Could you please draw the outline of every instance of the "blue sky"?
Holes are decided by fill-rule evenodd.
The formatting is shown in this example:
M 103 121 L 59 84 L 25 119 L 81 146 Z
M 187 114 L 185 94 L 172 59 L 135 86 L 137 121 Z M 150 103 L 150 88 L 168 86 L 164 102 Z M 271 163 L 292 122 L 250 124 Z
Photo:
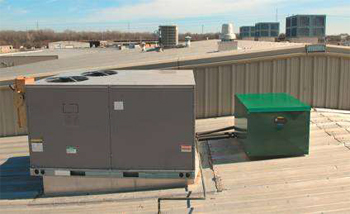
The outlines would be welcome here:
M 17 30 L 36 29 L 38 23 L 40 29 L 50 29 L 61 31 L 68 29 L 73 30 L 95 30 L 146 31 L 151 32 L 156 31 L 159 24 L 178 24 L 180 32 L 202 32 L 202 25 L 205 32 L 218 32 L 222 23 L 230 22 L 234 24 L 236 32 L 240 26 L 245 25 L 252 25 L 257 22 L 264 21 L 276 21 L 276 8 L 278 12 L 277 20 L 281 23 L 281 32 L 284 32 L 285 20 L 286 16 L 294 14 L 327 14 L 327 34 L 350 33 L 350 0 L 300 0 L 296 1 L 286 0 L 129 0 L 125 1 L 119 0 L 0 0 L 0 30 Z

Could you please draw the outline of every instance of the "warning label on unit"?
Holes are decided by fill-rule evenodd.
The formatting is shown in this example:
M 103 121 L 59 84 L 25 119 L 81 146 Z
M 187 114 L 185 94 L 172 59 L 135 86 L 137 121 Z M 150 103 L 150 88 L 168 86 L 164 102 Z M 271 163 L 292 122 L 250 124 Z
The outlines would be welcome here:
M 123 101 L 115 101 L 114 104 L 114 110 L 124 110 L 124 105 Z
M 66 149 L 66 153 L 69 154 L 76 154 L 77 152 L 77 148 L 72 146 L 67 146 Z
M 181 152 L 192 152 L 192 146 L 190 145 L 181 145 Z
M 43 143 L 31 143 L 31 146 L 32 152 L 43 152 Z

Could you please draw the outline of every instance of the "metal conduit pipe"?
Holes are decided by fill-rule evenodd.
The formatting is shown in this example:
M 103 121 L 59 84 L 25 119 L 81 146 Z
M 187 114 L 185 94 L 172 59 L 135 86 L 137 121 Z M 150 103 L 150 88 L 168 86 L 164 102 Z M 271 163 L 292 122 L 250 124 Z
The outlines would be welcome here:
M 225 127 L 220 129 L 210 130 L 211 131 L 199 132 L 195 134 L 198 136 L 206 135 L 210 134 L 224 131 L 233 130 L 245 132 L 247 130 L 245 129 L 239 128 L 235 126 L 228 126 L 230 127 Z

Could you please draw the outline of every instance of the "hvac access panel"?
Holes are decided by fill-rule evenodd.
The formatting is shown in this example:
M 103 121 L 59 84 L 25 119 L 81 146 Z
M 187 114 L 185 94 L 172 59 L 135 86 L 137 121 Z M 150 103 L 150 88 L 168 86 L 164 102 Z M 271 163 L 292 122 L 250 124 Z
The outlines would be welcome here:
M 126 170 L 130 169 L 137 170 L 194 170 L 194 143 L 195 129 L 194 90 L 194 86 L 186 88 L 166 88 L 162 87 L 158 88 L 125 88 L 111 87 L 110 92 L 111 124 L 111 135 L 112 169 L 117 170 Z
M 31 167 L 46 168 L 67 168 L 72 169 L 76 168 L 87 169 L 108 169 L 110 166 L 109 150 L 110 152 L 108 120 L 109 121 L 108 105 L 108 87 L 79 87 L 39 86 L 34 85 L 26 87 L 26 97 L 28 117 L 30 157 Z

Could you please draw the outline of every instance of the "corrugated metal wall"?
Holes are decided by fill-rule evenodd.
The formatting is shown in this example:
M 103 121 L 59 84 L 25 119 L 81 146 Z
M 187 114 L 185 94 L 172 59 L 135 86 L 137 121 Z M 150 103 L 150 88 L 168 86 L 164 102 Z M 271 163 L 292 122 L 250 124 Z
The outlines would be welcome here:
M 3 136 L 21 135 L 27 133 L 27 129 L 25 128 L 19 128 L 17 122 L 17 115 L 13 99 L 14 99 L 13 95 L 13 91 L 8 88 L 10 87 L 0 86 L 0 137 Z
M 195 66 L 184 68 L 194 70 L 197 87 L 196 102 L 197 118 L 201 118 L 221 116 L 233 114 L 234 110 L 233 97 L 235 93 L 256 93 L 279 92 L 286 92 L 291 94 L 314 107 L 318 107 L 350 110 L 350 58 L 325 54 L 309 55 L 274 57 L 267 59 L 261 59 L 252 61 L 246 60 L 243 62 L 227 62 L 215 65 L 207 65 L 203 62 Z M 27 129 L 19 129 L 16 122 L 17 118 L 13 103 L 13 92 L 7 87 L 0 87 L 0 137 L 5 136 L 25 134 Z
M 197 118 L 213 117 L 233 114 L 234 110 L 234 94 L 239 93 L 259 93 L 282 92 L 289 93 L 314 107 L 341 109 L 350 110 L 350 58 L 335 57 L 322 55 L 315 55 L 313 56 L 307 56 L 293 57 L 282 59 L 268 60 L 246 63 L 225 64 L 209 67 L 194 67 L 197 89 L 197 101 L 196 105 L 197 113 Z

